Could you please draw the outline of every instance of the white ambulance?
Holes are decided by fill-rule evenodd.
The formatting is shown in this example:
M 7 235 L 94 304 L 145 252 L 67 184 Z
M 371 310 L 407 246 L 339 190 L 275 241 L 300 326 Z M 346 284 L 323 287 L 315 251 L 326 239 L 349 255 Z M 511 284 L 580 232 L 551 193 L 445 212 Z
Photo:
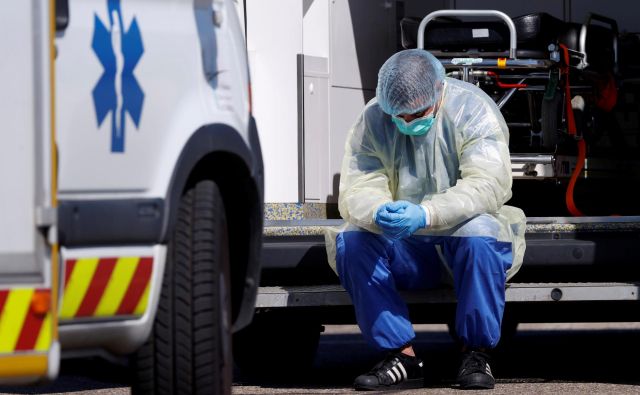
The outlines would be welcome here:
M 260 145 L 251 109 L 250 85 L 243 32 L 233 0 L 175 0 L 169 1 L 105 0 L 0 1 L 0 176 L 0 383 L 33 382 L 56 378 L 63 352 L 133 355 L 135 374 L 134 393 L 228 393 L 232 382 L 231 333 L 247 325 L 252 317 L 258 283 L 263 211 L 263 172 Z

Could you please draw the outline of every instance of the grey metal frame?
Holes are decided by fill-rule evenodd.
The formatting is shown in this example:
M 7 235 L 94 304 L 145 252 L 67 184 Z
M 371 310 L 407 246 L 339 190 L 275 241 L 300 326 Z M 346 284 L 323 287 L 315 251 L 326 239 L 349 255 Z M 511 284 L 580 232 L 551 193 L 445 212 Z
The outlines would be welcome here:
M 501 11 L 491 10 L 439 10 L 431 13 L 424 17 L 421 22 L 418 29 L 417 46 L 420 49 L 424 49 L 424 32 L 428 23 L 437 17 L 446 16 L 478 17 L 489 16 L 495 17 L 501 19 L 508 26 L 510 33 L 510 42 L 509 57 L 512 59 L 516 59 L 517 44 L 517 34 L 515 25 L 509 16 Z
M 581 28 L 579 39 L 579 50 L 581 54 L 581 60 L 577 68 L 583 69 L 589 66 L 586 50 L 587 30 L 593 19 L 610 25 L 613 31 L 614 66 L 617 72 L 618 54 L 617 42 L 618 30 L 618 26 L 616 21 L 610 18 L 594 13 L 589 13 Z
M 640 301 L 640 283 L 515 283 L 506 285 L 506 302 L 511 303 L 542 302 L 610 301 Z M 307 286 L 301 287 L 287 286 L 263 287 L 259 288 L 256 304 L 256 308 L 316 307 L 339 306 L 351 305 L 350 297 L 340 285 L 327 285 L 325 286 Z M 402 293 L 405 301 L 410 304 L 424 304 L 453 303 L 457 302 L 453 288 L 438 288 L 433 290 L 409 292 Z

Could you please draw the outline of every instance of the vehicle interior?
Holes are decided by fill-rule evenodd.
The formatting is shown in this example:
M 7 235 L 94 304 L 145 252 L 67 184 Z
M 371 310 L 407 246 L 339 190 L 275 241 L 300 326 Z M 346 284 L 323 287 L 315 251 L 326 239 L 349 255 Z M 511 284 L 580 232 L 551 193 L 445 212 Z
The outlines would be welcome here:
M 400 21 L 402 48 L 424 48 L 440 59 L 445 67 L 448 75 L 477 85 L 493 98 L 502 112 L 509 127 L 514 181 L 514 197 L 509 203 L 523 208 L 529 216 L 572 215 L 632 215 L 636 210 L 632 185 L 640 175 L 638 143 L 639 130 L 627 127 L 630 111 L 637 111 L 635 102 L 640 86 L 637 76 L 640 41 L 637 34 L 620 34 L 616 20 L 591 12 L 583 22 L 565 22 L 545 12 L 531 13 L 512 18 L 498 11 L 441 10 L 422 18 L 406 17 Z

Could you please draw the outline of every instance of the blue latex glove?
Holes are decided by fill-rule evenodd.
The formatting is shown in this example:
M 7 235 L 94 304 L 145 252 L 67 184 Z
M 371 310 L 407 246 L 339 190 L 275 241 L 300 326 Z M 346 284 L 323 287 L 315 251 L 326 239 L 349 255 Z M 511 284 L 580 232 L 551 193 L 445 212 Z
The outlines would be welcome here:
M 385 236 L 395 239 L 402 239 L 410 236 L 419 229 L 426 227 L 427 223 L 426 213 L 421 206 L 407 201 L 400 200 L 382 205 L 377 210 L 375 216 L 375 222 L 382 230 Z

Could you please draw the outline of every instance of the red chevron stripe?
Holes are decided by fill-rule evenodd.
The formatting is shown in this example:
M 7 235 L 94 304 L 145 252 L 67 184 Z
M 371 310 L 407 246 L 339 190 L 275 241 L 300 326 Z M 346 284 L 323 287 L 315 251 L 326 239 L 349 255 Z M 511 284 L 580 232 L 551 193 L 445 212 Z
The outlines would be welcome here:
M 65 290 L 69 282 L 70 278 L 76 263 L 76 259 L 70 259 L 65 262 L 65 280 L 64 284 Z
M 117 315 L 124 315 L 133 313 L 142 296 L 151 276 L 153 263 L 153 257 L 144 257 L 141 258 L 135 271 L 132 280 L 118 309 Z
M 4 306 L 5 303 L 8 297 L 9 291 L 10 290 L 0 290 L 0 313 L 2 313 Z
M 117 258 L 105 258 L 99 260 L 96 270 L 82 302 L 76 314 L 77 317 L 86 316 L 92 316 L 105 290 L 117 261 Z
M 16 351 L 32 350 L 35 346 L 41 328 L 46 315 L 35 314 L 30 306 L 25 319 L 21 332 L 15 347 Z M 35 293 L 47 293 L 50 291 L 44 290 L 36 290 Z

